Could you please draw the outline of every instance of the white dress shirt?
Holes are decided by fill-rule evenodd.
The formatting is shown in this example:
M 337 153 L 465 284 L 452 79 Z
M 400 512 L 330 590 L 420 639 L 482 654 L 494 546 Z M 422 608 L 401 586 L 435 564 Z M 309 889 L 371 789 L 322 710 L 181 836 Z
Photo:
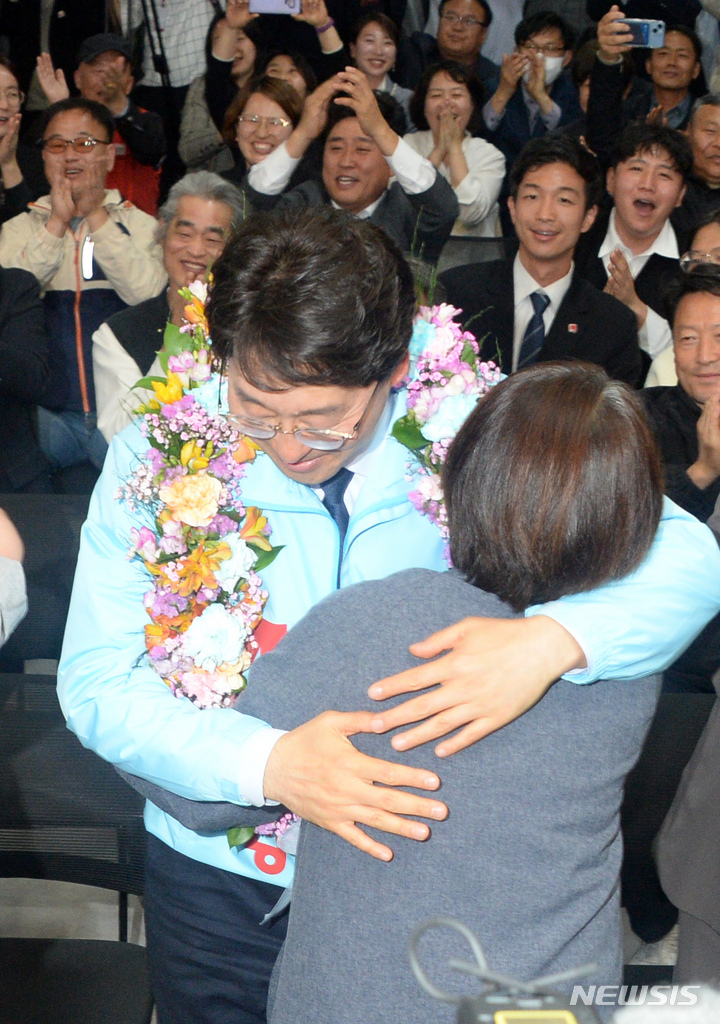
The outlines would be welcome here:
M 620 249 L 627 261 L 633 280 L 640 274 L 650 257 L 655 254 L 679 260 L 679 252 L 676 235 L 668 219 L 658 236 L 644 252 L 634 255 L 620 239 L 615 226 L 616 212 L 614 208 L 611 213 L 607 233 L 598 253 L 609 276 L 610 256 L 615 249 Z M 669 323 L 653 310 L 648 307 L 647 317 L 643 326 L 639 329 L 638 338 L 640 346 L 653 358 L 666 348 L 672 344 L 672 335 Z
M 385 157 L 395 178 L 407 194 L 419 194 L 428 190 L 435 181 L 437 172 L 432 164 L 413 150 L 403 139 L 399 139 L 396 149 L 390 157 Z M 286 188 L 293 172 L 300 161 L 289 155 L 284 142 L 263 160 L 250 168 L 248 179 L 250 186 L 258 192 L 268 195 L 279 195 Z M 362 218 L 370 216 L 382 197 L 358 215 Z
M 544 293 L 550 300 L 543 314 L 546 337 L 560 306 L 570 286 L 575 264 L 571 264 L 568 274 L 547 286 L 540 286 L 521 263 L 519 252 L 515 258 L 513 268 L 514 296 L 514 326 L 512 371 L 516 371 L 523 339 L 527 327 L 534 313 L 534 309 L 530 296 L 537 291 Z

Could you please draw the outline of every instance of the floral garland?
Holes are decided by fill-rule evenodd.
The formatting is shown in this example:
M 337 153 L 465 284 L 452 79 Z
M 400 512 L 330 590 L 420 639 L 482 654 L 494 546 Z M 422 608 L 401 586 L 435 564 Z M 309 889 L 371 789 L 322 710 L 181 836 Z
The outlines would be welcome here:
M 449 562 L 447 515 L 442 493 L 441 472 L 452 440 L 477 403 L 478 399 L 503 377 L 496 363 L 479 360 L 479 344 L 472 333 L 463 330 L 454 318 L 462 311 L 446 303 L 430 307 L 420 306 L 410 347 L 411 369 L 405 383 L 408 391 L 407 414 L 396 422 L 393 428 L 393 436 L 412 452 L 408 467 L 409 476 L 419 474 L 418 486 L 407 495 L 415 508 L 430 519 L 438 528 L 446 543 L 445 558 Z
M 270 545 L 267 519 L 258 508 L 243 506 L 240 486 L 247 464 L 253 460 L 259 447 L 241 435 L 221 415 L 212 415 L 193 392 L 209 381 L 213 366 L 204 309 L 208 287 L 200 281 L 179 292 L 187 301 L 183 328 L 168 324 L 159 360 L 167 377 L 144 377 L 137 386 L 152 389 L 154 396 L 137 410 L 143 416 L 142 431 L 150 446 L 128 481 L 118 490 L 117 497 L 125 500 L 132 511 L 141 510 L 150 525 L 131 529 L 130 558 L 140 557 L 154 584 L 143 598 L 151 622 L 144 629 L 149 662 L 177 697 L 185 696 L 202 708 L 229 706 L 246 684 L 244 675 L 259 649 L 253 633 L 260 623 L 268 596 L 258 575 L 282 549 Z

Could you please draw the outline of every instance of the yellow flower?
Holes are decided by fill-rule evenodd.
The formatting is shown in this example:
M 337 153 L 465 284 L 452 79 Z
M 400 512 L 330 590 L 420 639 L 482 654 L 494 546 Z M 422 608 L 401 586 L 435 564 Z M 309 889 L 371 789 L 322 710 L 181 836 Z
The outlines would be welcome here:
M 181 451 L 180 461 L 183 466 L 189 467 L 192 471 L 197 472 L 208 467 L 209 462 L 209 458 L 205 457 L 201 446 L 194 440 L 185 443 Z M 208 448 L 212 449 L 212 445 L 208 445 Z
M 172 520 L 196 527 L 206 527 L 218 512 L 218 503 L 222 488 L 220 481 L 209 475 L 201 473 L 200 474 L 177 477 L 171 484 L 160 489 L 159 498 L 170 508 Z
M 162 404 L 171 404 L 179 400 L 183 397 L 183 386 L 179 377 L 170 370 L 167 376 L 167 383 L 165 384 L 154 381 L 152 383 L 153 390 Z
M 261 514 L 261 510 L 256 507 L 249 507 L 246 511 L 246 515 L 245 520 L 240 530 L 240 534 L 241 538 L 247 541 L 251 541 L 254 545 L 268 552 L 272 550 L 272 546 L 269 541 L 266 535 L 262 532 L 267 525 L 267 517 Z

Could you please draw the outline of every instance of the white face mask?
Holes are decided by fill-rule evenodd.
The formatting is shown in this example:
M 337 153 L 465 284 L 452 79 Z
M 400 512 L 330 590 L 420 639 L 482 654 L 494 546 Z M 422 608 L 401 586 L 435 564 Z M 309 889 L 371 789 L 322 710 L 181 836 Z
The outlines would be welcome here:
M 558 77 L 563 69 L 564 57 L 552 57 L 544 56 L 545 70 L 545 82 L 546 86 L 552 85 Z M 522 78 L 525 83 L 529 82 L 530 72 L 530 66 L 528 66 L 523 73 Z

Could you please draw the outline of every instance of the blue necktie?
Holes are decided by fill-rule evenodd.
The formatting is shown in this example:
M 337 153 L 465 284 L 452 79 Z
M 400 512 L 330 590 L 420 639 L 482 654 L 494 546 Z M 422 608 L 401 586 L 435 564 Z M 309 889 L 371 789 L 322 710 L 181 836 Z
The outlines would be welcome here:
M 519 370 L 536 362 L 545 340 L 545 329 L 543 317 L 544 312 L 550 302 L 549 297 L 544 293 L 537 291 L 530 295 L 534 311 L 525 331 L 520 350 L 517 368 Z
M 354 474 L 344 466 L 331 478 L 321 485 L 324 495 L 322 502 L 337 526 L 340 537 L 340 553 L 338 565 L 338 586 L 339 582 L 344 541 L 349 521 L 349 513 L 344 501 L 344 494 Z

